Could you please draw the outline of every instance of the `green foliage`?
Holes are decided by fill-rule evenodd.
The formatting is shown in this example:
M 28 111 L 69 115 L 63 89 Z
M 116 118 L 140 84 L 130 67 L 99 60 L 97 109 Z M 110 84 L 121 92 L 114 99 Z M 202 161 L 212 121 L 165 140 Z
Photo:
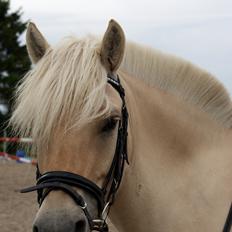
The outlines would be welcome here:
M 26 50 L 26 46 L 21 44 L 20 40 L 21 34 L 25 31 L 27 22 L 22 22 L 21 18 L 22 14 L 20 9 L 14 12 L 10 12 L 10 2 L 5 0 L 0 0 L 0 104 L 3 104 L 7 106 L 9 112 L 5 115 L 0 112 L 0 121 L 1 125 L 10 117 L 10 113 L 12 104 L 12 99 L 15 88 L 18 82 L 22 77 L 30 68 L 30 62 Z

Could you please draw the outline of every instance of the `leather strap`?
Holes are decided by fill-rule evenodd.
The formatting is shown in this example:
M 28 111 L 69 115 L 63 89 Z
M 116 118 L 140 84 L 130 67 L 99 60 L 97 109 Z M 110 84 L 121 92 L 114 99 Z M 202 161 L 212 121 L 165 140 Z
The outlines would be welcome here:
M 85 190 L 91 194 L 97 199 L 98 205 L 100 210 L 103 210 L 104 207 L 103 196 L 102 190 L 96 184 L 84 177 L 77 174 L 72 173 L 63 171 L 51 171 L 53 172 L 49 172 L 45 173 L 39 177 L 37 181 L 37 185 L 32 187 L 26 188 L 22 190 L 23 193 L 37 190 L 41 190 L 47 187 L 41 187 L 46 185 L 44 184 L 58 183 L 62 183 L 71 186 L 81 188 Z M 44 199 L 43 195 L 42 192 L 38 192 L 38 203 L 42 205 L 42 198 Z
M 227 218 L 224 226 L 223 232 L 230 232 L 231 231 L 232 223 L 232 202 L 231 204 Z

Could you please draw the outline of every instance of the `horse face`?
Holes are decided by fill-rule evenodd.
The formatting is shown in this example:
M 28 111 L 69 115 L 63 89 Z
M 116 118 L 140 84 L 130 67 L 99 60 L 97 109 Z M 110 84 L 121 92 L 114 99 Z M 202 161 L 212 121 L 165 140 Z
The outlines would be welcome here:
M 110 112 L 109 114 L 97 117 L 89 122 L 77 127 L 73 126 L 69 127 L 70 120 L 62 116 L 67 114 L 76 116 L 76 105 L 80 106 L 84 104 L 85 100 L 90 98 L 89 92 L 86 91 L 88 84 L 83 83 L 82 78 L 88 83 L 91 78 L 90 87 L 94 86 L 95 80 L 104 80 L 100 83 L 106 83 L 101 74 L 115 74 L 121 63 L 123 56 L 125 44 L 125 39 L 124 34 L 121 28 L 115 21 L 111 20 L 104 36 L 100 47 L 84 46 L 85 52 L 83 52 L 83 48 L 75 43 L 75 49 L 70 48 L 71 44 L 63 50 L 58 50 L 58 54 L 53 50 L 34 24 L 30 22 L 27 32 L 27 46 L 28 52 L 33 63 L 44 71 L 36 73 L 40 76 L 37 83 L 31 77 L 32 82 L 26 84 L 32 95 L 29 101 L 24 92 L 21 100 L 25 100 L 27 104 L 19 104 L 19 108 L 17 112 L 26 112 L 22 105 L 27 105 L 28 115 L 31 115 L 30 120 L 26 120 L 23 125 L 19 122 L 18 129 L 24 131 L 34 131 L 31 136 L 36 140 L 40 140 L 41 130 L 43 134 L 49 134 L 44 142 L 37 145 L 39 170 L 42 174 L 46 172 L 57 171 L 64 171 L 73 173 L 84 177 L 93 182 L 101 188 L 111 165 L 115 152 L 117 137 L 117 130 L 121 116 L 122 101 L 118 93 L 111 85 L 107 84 L 102 88 L 106 88 L 102 96 L 106 97 Z M 33 231 L 39 232 L 54 231 L 54 232 L 73 231 L 85 232 L 90 231 L 89 223 L 83 211 L 65 191 L 56 189 L 52 189 L 43 201 L 37 214 L 34 222 Z M 80 188 L 73 189 L 80 194 L 84 199 L 87 205 L 91 218 L 97 218 L 98 214 L 98 207 L 97 202 L 94 196 Z M 57 115 L 51 123 L 48 123 L 49 119 L 53 113 L 53 106 Z M 103 101 L 94 101 L 96 102 L 102 102 L 97 106 L 96 115 L 98 110 L 105 107 Z M 72 61 L 70 61 L 70 55 L 65 51 L 76 51 Z M 38 94 L 34 94 L 36 89 L 42 89 L 44 93 L 38 98 Z M 46 109 L 44 116 L 40 115 L 41 108 Z M 51 107 L 45 107 L 50 99 L 52 102 Z M 66 60 L 69 65 L 69 72 L 67 72 L 67 65 L 62 61 Z M 86 56 L 87 49 L 90 49 L 91 55 Z M 61 72 L 56 73 L 61 67 L 64 72 L 61 76 Z M 49 83 L 45 89 L 43 83 L 47 81 Z M 63 89 L 67 90 L 65 95 L 60 95 L 60 93 L 64 93 Z M 92 104 L 89 108 L 93 109 L 96 105 Z M 69 88 L 65 88 L 68 82 L 70 84 Z M 66 99 L 68 103 L 63 102 L 62 99 Z M 77 74 L 72 73 L 75 68 Z M 100 99 L 101 92 L 97 92 Z M 30 108 L 28 102 L 34 102 L 30 106 Z M 36 105 L 35 102 L 40 98 L 40 100 Z M 63 54 L 63 59 L 59 57 Z M 70 71 L 72 75 L 67 75 Z M 52 68 L 51 69 L 51 65 L 56 65 Z M 83 99 L 78 96 L 84 96 Z M 92 52 L 93 47 L 96 49 Z M 50 57 L 50 61 L 46 60 Z
M 50 171 L 66 171 L 78 174 L 90 180 L 95 183 L 100 187 L 102 187 L 107 174 L 110 168 L 112 162 L 116 147 L 118 127 L 118 123 L 121 117 L 121 110 L 122 104 L 120 96 L 111 85 L 107 84 L 106 88 L 106 92 L 110 101 L 111 107 L 111 111 L 110 115 L 98 119 L 82 127 L 77 130 L 73 129 L 61 137 L 62 131 L 56 131 L 51 141 L 47 151 L 41 151 L 38 158 L 41 174 Z M 51 191 L 42 204 L 37 214 L 34 224 L 34 231 L 89 231 L 89 225 L 86 217 L 81 208 L 77 206 L 70 196 L 62 191 Z M 75 190 L 82 195 L 86 202 L 87 206 L 92 218 L 97 218 L 98 212 L 98 207 L 97 202 L 93 196 L 82 190 L 76 188 Z

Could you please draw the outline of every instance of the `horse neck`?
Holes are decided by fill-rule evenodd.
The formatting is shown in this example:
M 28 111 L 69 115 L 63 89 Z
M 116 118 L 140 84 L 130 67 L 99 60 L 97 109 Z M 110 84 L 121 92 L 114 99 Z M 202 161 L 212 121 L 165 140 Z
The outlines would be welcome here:
M 199 223 L 196 217 L 196 211 L 199 217 L 204 216 L 204 220 L 210 220 L 205 215 L 212 215 L 211 209 L 217 212 L 217 219 L 211 226 L 223 224 L 232 193 L 232 189 L 226 187 L 228 180 L 232 178 L 231 165 L 232 160 L 229 154 L 229 143 L 226 137 L 232 138 L 231 132 L 223 129 L 212 120 L 206 114 L 178 99 L 158 89 L 149 87 L 139 80 L 130 77 L 121 73 L 123 84 L 126 90 L 127 102 L 130 117 L 129 124 L 129 145 L 128 143 L 130 165 L 126 167 L 123 181 L 111 213 L 112 219 L 118 227 L 119 231 L 155 231 L 169 231 L 176 227 L 177 232 L 185 229 L 184 224 L 192 223 L 192 218 L 196 225 L 192 228 L 207 229 L 204 231 L 210 231 L 208 227 Z M 189 214 L 188 219 L 180 220 L 185 213 Z M 220 193 L 224 195 L 224 200 L 219 200 Z M 222 180 L 226 170 L 227 181 Z M 171 216 L 166 213 L 172 212 Z M 210 188 L 206 187 L 210 184 Z

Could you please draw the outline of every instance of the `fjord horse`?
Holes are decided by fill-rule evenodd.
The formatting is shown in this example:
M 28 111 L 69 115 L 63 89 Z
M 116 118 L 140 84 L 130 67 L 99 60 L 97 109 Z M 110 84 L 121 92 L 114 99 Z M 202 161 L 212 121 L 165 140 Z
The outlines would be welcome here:
M 127 232 L 210 231 L 222 231 L 232 199 L 232 107 L 230 98 L 224 87 L 209 73 L 185 61 L 170 55 L 126 41 L 121 27 L 112 19 L 102 40 L 89 36 L 82 39 L 68 38 L 52 48 L 33 23 L 29 24 L 27 32 L 27 48 L 34 67 L 23 79 L 17 91 L 15 108 L 11 120 L 11 124 L 19 135 L 32 137 L 34 144 L 33 148 L 38 158 L 38 185 L 24 191 L 38 190 L 40 207 L 34 221 L 33 231 L 40 232 L 87 232 L 92 230 L 107 231 L 105 217 L 110 207 L 109 217 L 115 226 L 111 231 Z

